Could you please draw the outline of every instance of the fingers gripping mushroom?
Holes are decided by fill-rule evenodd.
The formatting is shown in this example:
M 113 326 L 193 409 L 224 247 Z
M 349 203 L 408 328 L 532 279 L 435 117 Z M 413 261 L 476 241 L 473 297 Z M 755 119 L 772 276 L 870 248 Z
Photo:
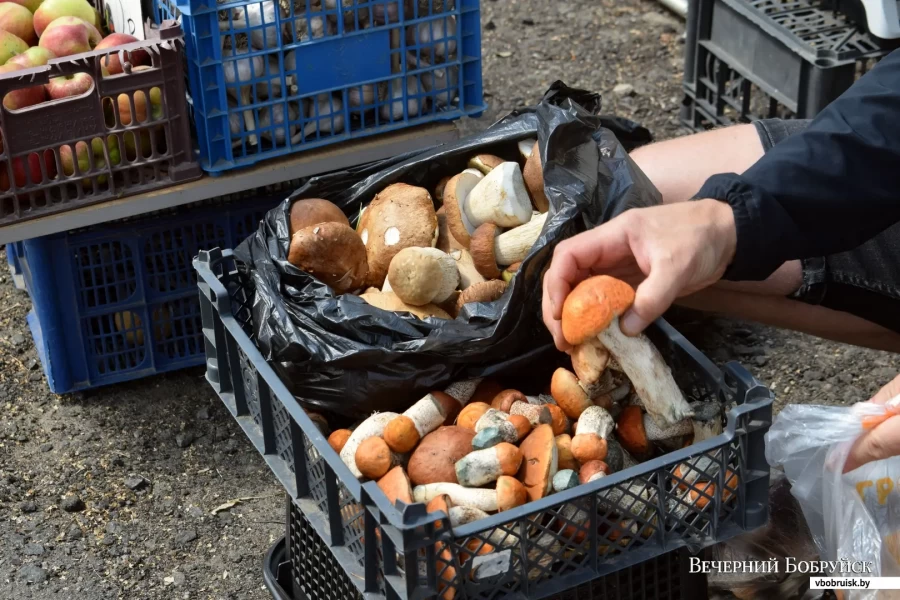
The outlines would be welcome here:
M 502 274 L 498 266 L 510 265 L 524 260 L 532 247 L 539 237 L 547 218 L 547 214 L 540 214 L 531 219 L 528 223 L 514 228 L 501 234 L 499 227 L 492 223 L 486 223 L 479 226 L 472 235 L 469 247 L 473 261 L 477 269 L 484 277 L 492 279 L 500 278 Z
M 448 299 L 456 289 L 459 279 L 456 261 L 447 254 L 436 248 L 426 247 L 409 247 L 399 251 L 390 262 L 387 279 L 392 291 L 405 303 L 416 306 L 422 306 L 430 303 L 439 304 Z
M 455 464 L 457 479 L 461 485 L 468 487 L 479 487 L 495 481 L 500 475 L 514 476 L 519 470 L 522 460 L 522 455 L 519 449 L 510 443 L 503 442 L 495 446 L 482 450 L 476 450 L 466 455 Z
M 444 198 L 443 205 L 447 221 L 447 225 L 450 233 L 463 247 L 468 248 L 470 244 L 470 237 L 476 228 L 469 219 L 466 208 L 471 192 L 484 177 L 480 171 L 473 169 L 467 169 L 448 180 L 443 191 Z
M 349 225 L 336 222 L 323 222 L 296 230 L 291 239 L 288 256 L 288 262 L 315 277 L 330 287 L 338 294 L 354 290 L 364 285 L 368 272 L 366 250 L 360 239 Z
M 438 227 L 437 218 L 430 194 L 423 188 L 395 182 L 376 195 L 360 218 L 358 229 L 360 237 L 366 247 L 369 271 L 367 282 L 369 286 L 380 288 L 383 284 L 393 257 L 404 248 L 413 247 L 434 247 L 437 241 Z
M 615 422 L 609 412 L 598 406 L 591 406 L 582 413 L 578 421 L 577 427 L 571 445 L 572 454 L 579 462 L 583 464 L 591 460 L 605 460 L 608 451 L 607 439 L 615 428 Z
M 627 283 L 609 276 L 602 275 L 589 278 L 579 283 L 566 299 L 563 307 L 562 322 L 563 335 L 571 345 L 576 346 L 596 337 L 616 360 L 630 380 L 647 411 L 661 427 L 666 427 L 693 415 L 692 411 L 675 381 L 669 368 L 656 348 L 644 334 L 630 337 L 623 334 L 619 327 L 618 319 L 634 302 L 634 290 Z
M 486 223 L 492 223 L 500 227 L 516 227 L 528 222 L 532 215 L 532 208 L 519 165 L 514 162 L 503 162 L 495 167 L 477 183 L 470 193 L 465 203 L 465 212 L 471 224 L 476 227 Z

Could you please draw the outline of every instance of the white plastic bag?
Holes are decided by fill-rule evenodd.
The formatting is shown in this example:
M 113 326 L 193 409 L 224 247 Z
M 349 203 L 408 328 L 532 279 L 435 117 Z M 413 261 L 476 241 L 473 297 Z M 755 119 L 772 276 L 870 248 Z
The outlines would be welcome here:
M 780 412 L 766 436 L 766 453 L 769 464 L 774 467 L 781 466 L 792 486 L 792 494 L 797 498 L 820 553 L 820 560 L 832 562 L 838 567 L 831 572 L 811 574 L 826 577 L 900 577 L 900 457 L 873 462 L 842 475 L 843 468 L 853 442 L 865 431 L 893 415 L 884 406 L 866 402 L 847 407 L 804 405 L 789 405 Z M 900 596 L 898 591 L 858 590 L 847 593 L 846 589 L 842 596 L 848 600 L 878 600 Z M 858 570 L 864 563 L 872 572 L 842 570 L 841 561 L 847 561 Z

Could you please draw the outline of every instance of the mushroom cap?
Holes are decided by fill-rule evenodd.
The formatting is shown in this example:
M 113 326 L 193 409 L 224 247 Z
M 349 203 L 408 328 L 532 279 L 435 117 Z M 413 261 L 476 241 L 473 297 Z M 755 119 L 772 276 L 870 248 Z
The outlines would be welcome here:
M 633 303 L 635 295 L 634 289 L 624 281 L 604 274 L 588 278 L 579 283 L 566 298 L 562 312 L 562 331 L 567 342 L 574 346 L 581 344 L 605 330 L 614 319 L 624 313 Z
M 491 223 L 484 223 L 477 228 L 470 239 L 469 249 L 475 266 L 478 272 L 487 279 L 497 279 L 502 275 L 497 265 L 494 249 L 495 239 L 500 230 L 497 226 Z
M 610 468 L 603 460 L 592 460 L 583 464 L 580 469 L 578 474 L 580 483 L 587 483 L 595 474 L 600 473 L 607 476 L 610 472 Z
M 577 345 L 572 349 L 571 358 L 573 369 L 578 378 L 584 385 L 588 386 L 598 382 L 606 369 L 610 356 L 609 352 L 597 339 L 591 339 L 582 344 Z
M 562 434 L 555 437 L 558 450 L 558 464 L 560 469 L 565 469 L 578 470 L 579 466 L 571 451 L 571 436 L 568 434 Z
M 472 285 L 461 293 L 457 302 L 457 310 L 460 311 L 465 304 L 476 302 L 492 302 L 500 298 L 506 290 L 508 284 L 500 280 L 491 280 Z
M 442 203 L 444 191 L 447 183 L 450 179 L 450 176 L 445 176 L 439 180 L 435 187 L 434 192 L 434 198 L 437 202 Z
M 523 171 L 523 178 L 534 208 L 543 213 L 549 211 L 549 201 L 546 196 L 544 189 L 544 184 L 541 159 L 537 141 L 535 142 L 530 155 L 526 161 Z
M 510 424 L 514 426 L 517 432 L 519 443 L 532 431 L 532 425 L 528 418 L 523 415 L 510 415 L 507 420 Z
M 377 482 L 378 487 L 384 492 L 391 504 L 396 504 L 397 499 L 407 504 L 413 503 L 410 481 L 402 466 L 397 465 L 392 469 Z
M 406 453 L 412 451 L 421 439 L 412 419 L 405 415 L 400 415 L 389 422 L 385 427 L 383 434 L 384 441 L 391 450 L 398 453 Z
M 436 212 L 439 232 L 436 247 L 445 252 L 457 251 L 466 248 L 450 233 L 445 207 L 441 206 Z
M 569 421 L 563 410 L 559 406 L 552 404 L 548 404 L 544 407 L 549 411 L 551 419 L 551 425 L 556 436 L 560 435 L 566 432 L 569 425 Z
M 386 442 L 380 437 L 371 437 L 366 439 L 359 445 L 355 454 L 355 459 L 358 470 L 367 478 L 375 480 L 379 479 L 385 475 L 391 467 L 392 463 L 391 451 Z
M 543 424 L 534 428 L 532 432 L 520 443 L 520 449 L 523 455 L 523 461 L 518 474 L 518 478 L 524 485 L 530 501 L 540 499 L 550 492 L 553 477 L 558 469 L 558 452 L 551 425 Z
M 472 190 L 483 177 L 481 173 L 470 168 L 450 178 L 444 189 L 444 199 L 443 206 L 446 215 L 447 225 L 451 235 L 465 248 L 469 247 L 471 234 L 476 230 L 469 220 L 465 208 L 467 199 Z
M 449 516 L 451 507 L 452 509 L 455 505 L 449 495 L 444 494 L 436 496 L 426 504 L 426 511 L 430 513 L 435 512 L 443 512 Z M 441 520 L 435 522 L 435 528 L 441 528 Z
M 455 466 L 457 462 L 472 450 L 472 442 L 475 432 L 456 426 L 443 426 L 423 437 L 409 459 L 408 470 L 410 481 L 415 485 L 424 485 L 430 483 L 446 482 L 458 484 Z
M 480 418 L 492 407 L 489 404 L 478 401 L 474 401 L 465 406 L 458 415 L 456 422 L 457 426 L 475 432 L 475 425 Z
M 501 442 L 494 447 L 501 470 L 502 474 L 506 475 L 513 476 L 517 473 L 521 465 L 523 458 L 521 451 L 515 445 L 505 442 Z
M 506 389 L 497 394 L 491 401 L 491 407 L 504 412 L 509 413 L 511 407 L 513 403 L 518 401 L 527 402 L 527 397 L 520 391 L 513 389 Z
M 608 451 L 606 440 L 592 433 L 578 434 L 572 438 L 571 447 L 571 451 L 576 460 L 583 464 L 592 460 L 601 460 L 605 459 Z
M 336 452 L 340 453 L 352 433 L 349 429 L 338 429 L 331 433 L 328 438 L 328 443 Z
M 489 173 L 492 169 L 505 162 L 503 159 L 497 156 L 489 154 L 480 154 L 470 159 L 467 167 L 476 169 L 484 174 Z
M 287 260 L 293 265 L 323 282 L 339 294 L 359 288 L 365 283 L 368 270 L 366 249 L 359 237 L 349 225 L 335 222 L 323 222 L 297 230 L 292 236 Z
M 408 247 L 396 253 L 390 263 L 387 279 L 392 291 L 404 302 L 416 306 L 420 306 L 430 303 L 440 303 L 447 299 L 456 289 L 459 279 L 456 261 L 447 254 L 435 248 L 427 247 Z
M 421 319 L 432 317 L 444 319 L 451 319 L 450 315 L 438 307 L 432 304 L 428 304 L 421 306 L 414 306 L 406 304 L 392 292 L 382 292 L 378 291 L 362 293 L 359 297 L 372 306 L 385 310 L 396 312 L 408 312 Z
M 532 207 L 523 178 L 522 171 L 518 163 L 506 161 L 496 166 L 478 182 L 467 199 L 464 208 L 471 223 L 476 226 L 489 222 L 493 223 L 501 227 L 512 228 L 529 222 L 532 217 Z
M 291 235 L 300 230 L 310 226 L 325 222 L 331 222 L 340 223 L 350 227 L 349 220 L 342 210 L 333 203 L 323 199 L 311 198 L 294 201 L 290 209 L 290 227 Z
M 616 434 L 619 441 L 623 448 L 639 459 L 649 454 L 651 450 L 651 446 L 646 434 L 641 407 L 630 405 L 623 408 L 616 425 Z
M 518 480 L 512 476 L 502 475 L 497 479 L 496 487 L 498 512 L 506 511 L 524 504 L 528 501 L 528 495 L 525 486 Z
M 368 206 L 360 219 L 360 236 L 366 247 L 369 267 L 368 285 L 380 288 L 383 284 L 391 261 L 400 250 L 411 246 L 432 247 L 436 244 L 439 231 L 437 218 L 430 194 L 423 188 L 396 182 L 378 193 Z
M 569 418 L 574 420 L 578 419 L 583 412 L 593 404 L 573 372 L 561 367 L 556 369 L 551 379 L 551 395 L 557 404 Z

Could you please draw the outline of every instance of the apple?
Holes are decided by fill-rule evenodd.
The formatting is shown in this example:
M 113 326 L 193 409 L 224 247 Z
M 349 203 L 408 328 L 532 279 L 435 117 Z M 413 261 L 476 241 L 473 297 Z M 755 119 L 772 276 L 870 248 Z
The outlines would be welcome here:
M 101 41 L 96 47 L 95 50 L 116 48 L 123 45 L 138 41 L 138 39 L 131 35 L 119 33 L 112 33 Z M 123 67 L 119 59 L 118 53 L 112 53 L 108 55 L 108 63 L 106 58 L 102 58 L 101 67 L 104 71 L 104 75 L 116 75 L 123 72 Z M 145 50 L 138 50 L 125 57 L 130 59 L 132 66 L 146 66 L 151 64 L 151 57 Z
M 75 168 L 74 161 L 77 160 L 77 166 L 80 174 L 87 174 L 91 169 L 88 146 L 86 142 L 80 141 L 75 144 L 74 160 L 72 147 L 68 145 L 60 147 L 60 157 L 64 175 L 71 176 L 75 174 Z M 100 138 L 96 138 L 92 140 L 90 152 L 93 156 L 94 170 L 92 177 L 96 178 L 98 184 L 105 184 L 109 178 L 105 172 L 107 165 L 102 149 L 103 142 Z M 91 177 L 86 177 L 81 181 L 85 188 L 92 188 L 92 182 Z M 111 161 L 114 158 L 111 152 Z
M 138 123 L 145 123 L 148 119 L 146 94 L 139 90 L 134 92 L 134 110 L 136 119 Z M 128 94 L 120 94 L 117 99 L 120 118 L 123 125 L 128 125 L 132 124 L 132 118 L 131 105 Z M 150 101 L 151 105 L 150 118 L 156 120 L 162 118 L 162 105 L 161 90 L 157 86 L 150 89 Z
M 51 78 L 44 87 L 50 99 L 54 100 L 72 96 L 78 96 L 87 92 L 92 88 L 93 80 L 91 76 L 85 73 L 74 73 L 76 74 Z
M 0 30 L 0 65 L 4 64 L 11 58 L 16 55 L 23 53 L 28 50 L 29 46 L 26 42 L 14 34 L 7 31 Z
M 29 10 L 32 14 L 36 11 L 43 1 L 44 0 L 0 0 L 0 3 L 11 3 L 23 6 Z
M 45 90 L 43 85 L 37 85 L 19 89 L 7 93 L 3 100 L 3 105 L 8 109 L 14 110 L 23 108 L 44 102 L 47 99 Z M 0 75 L 25 68 L 15 64 L 8 63 L 0 67 Z
M 17 65 L 22 68 L 27 68 L 45 65 L 53 58 L 57 58 L 52 51 L 37 46 L 30 48 L 26 51 L 11 58 L 6 64 L 9 65 Z
M 39 46 L 49 50 L 59 57 L 92 51 L 103 38 L 95 27 L 83 20 L 76 17 L 61 17 L 50 24 L 39 40 Z
M 33 152 L 27 156 L 28 172 L 26 175 L 25 163 L 21 157 L 16 157 L 13 161 L 13 180 L 17 188 L 23 188 L 26 184 L 26 180 L 30 180 L 31 183 L 40 183 L 42 180 L 40 157 L 39 153 Z M 48 179 L 53 179 L 56 175 L 56 164 L 53 155 L 53 151 L 48 149 L 44 151 L 44 165 L 47 172 Z M 10 183 L 5 161 L 0 164 L 0 191 L 6 191 L 10 189 Z
M 44 0 L 34 13 L 34 29 L 38 36 L 43 36 L 45 31 L 53 21 L 61 17 L 77 17 L 96 27 L 100 25 L 97 12 L 86 0 Z
M 0 29 L 12 33 L 30 45 L 37 43 L 37 36 L 34 31 L 33 24 L 33 16 L 31 12 L 23 6 L 9 2 L 0 3 Z

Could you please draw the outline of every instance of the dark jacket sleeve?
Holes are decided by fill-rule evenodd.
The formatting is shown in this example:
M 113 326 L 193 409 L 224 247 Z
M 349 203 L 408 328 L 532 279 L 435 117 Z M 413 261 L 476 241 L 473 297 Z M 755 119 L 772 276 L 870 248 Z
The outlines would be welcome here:
M 819 256 L 852 249 L 900 220 L 900 50 L 896 50 L 882 60 L 843 94 L 817 115 L 808 128 L 778 144 L 742 175 L 722 174 L 709 178 L 696 197 L 717 199 L 728 202 L 733 208 L 737 231 L 736 253 L 725 277 L 732 280 L 762 280 L 787 260 Z

